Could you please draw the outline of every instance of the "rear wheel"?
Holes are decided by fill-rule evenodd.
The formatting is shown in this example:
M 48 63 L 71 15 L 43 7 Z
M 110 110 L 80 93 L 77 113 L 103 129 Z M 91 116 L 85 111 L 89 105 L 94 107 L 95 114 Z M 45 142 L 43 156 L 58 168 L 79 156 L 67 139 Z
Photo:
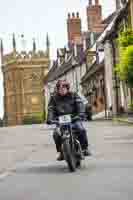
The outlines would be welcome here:
M 69 169 L 71 172 L 75 172 L 76 170 L 76 161 L 74 155 L 73 157 L 73 152 L 72 152 L 70 143 L 69 139 L 67 139 L 63 142 L 63 146 L 61 147 L 63 147 L 63 151 L 64 157 L 68 165 Z

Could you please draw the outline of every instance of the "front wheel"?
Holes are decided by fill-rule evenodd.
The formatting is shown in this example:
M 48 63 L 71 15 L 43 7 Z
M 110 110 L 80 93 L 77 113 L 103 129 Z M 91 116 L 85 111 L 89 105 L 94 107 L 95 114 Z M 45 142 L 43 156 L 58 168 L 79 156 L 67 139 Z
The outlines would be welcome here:
M 77 165 L 76 167 L 76 161 L 74 155 L 73 157 L 73 153 L 71 147 L 70 140 L 68 139 L 66 139 L 63 143 L 62 145 L 64 157 L 68 165 L 69 169 L 71 172 L 75 172 L 76 170 Z
M 81 160 L 77 160 L 76 163 L 76 167 L 79 168 L 81 167 Z

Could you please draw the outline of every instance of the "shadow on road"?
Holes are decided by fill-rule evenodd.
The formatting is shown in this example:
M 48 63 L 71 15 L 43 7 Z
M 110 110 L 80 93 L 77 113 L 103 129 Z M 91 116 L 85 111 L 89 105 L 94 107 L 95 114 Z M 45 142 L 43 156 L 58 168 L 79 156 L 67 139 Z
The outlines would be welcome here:
M 131 168 L 133 167 L 133 161 L 131 160 L 126 160 L 126 163 L 125 160 L 106 160 L 88 159 L 88 161 L 87 162 L 83 162 L 82 165 L 79 169 L 77 169 L 76 173 L 70 173 L 70 172 L 66 163 L 64 162 L 58 162 L 54 161 L 46 164 L 44 161 L 44 163 L 36 162 L 24 163 L 22 164 L 12 171 L 14 174 L 19 175 L 17 174 L 28 175 L 49 175 L 47 176 L 54 175 L 64 175 L 68 174 L 81 175 L 91 175 L 97 173 L 95 172 L 104 173 L 105 171 L 109 171 L 111 170 Z
M 65 163 L 61 164 L 55 164 L 57 163 L 50 165 L 45 165 L 45 163 L 43 167 L 43 165 L 39 166 L 26 167 L 17 169 L 16 168 L 15 173 L 30 174 L 62 174 L 67 173 L 69 172 L 66 164 Z
M 60 162 L 56 162 L 51 164 L 45 165 L 47 164 L 42 165 L 44 164 L 39 165 L 27 166 L 20 167 L 13 171 L 13 172 L 19 174 L 17 173 L 22 174 L 46 174 L 51 175 L 56 174 L 54 175 L 59 174 L 66 174 L 70 173 L 70 172 L 66 163 L 65 162 L 59 163 Z M 82 171 L 88 168 L 87 167 L 84 163 L 79 169 L 77 169 L 76 173 L 80 171 Z

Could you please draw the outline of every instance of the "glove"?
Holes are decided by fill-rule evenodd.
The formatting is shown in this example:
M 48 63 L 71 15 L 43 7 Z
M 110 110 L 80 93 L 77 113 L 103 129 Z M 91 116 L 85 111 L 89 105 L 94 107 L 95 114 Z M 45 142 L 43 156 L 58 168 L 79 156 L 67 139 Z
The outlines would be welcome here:
M 46 123 L 46 124 L 51 125 L 52 124 L 51 120 L 47 120 Z
M 81 119 L 79 115 L 78 115 L 73 118 L 73 122 Z
M 85 113 L 82 113 L 79 115 L 80 119 L 84 121 L 86 118 L 86 117 Z

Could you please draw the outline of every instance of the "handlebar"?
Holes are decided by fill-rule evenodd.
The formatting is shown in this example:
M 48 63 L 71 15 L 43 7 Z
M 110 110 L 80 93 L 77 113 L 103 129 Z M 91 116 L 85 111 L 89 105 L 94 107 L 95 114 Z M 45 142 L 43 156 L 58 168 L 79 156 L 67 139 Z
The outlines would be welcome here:
M 59 125 L 59 121 L 57 120 L 51 120 L 51 124 L 54 124 Z

